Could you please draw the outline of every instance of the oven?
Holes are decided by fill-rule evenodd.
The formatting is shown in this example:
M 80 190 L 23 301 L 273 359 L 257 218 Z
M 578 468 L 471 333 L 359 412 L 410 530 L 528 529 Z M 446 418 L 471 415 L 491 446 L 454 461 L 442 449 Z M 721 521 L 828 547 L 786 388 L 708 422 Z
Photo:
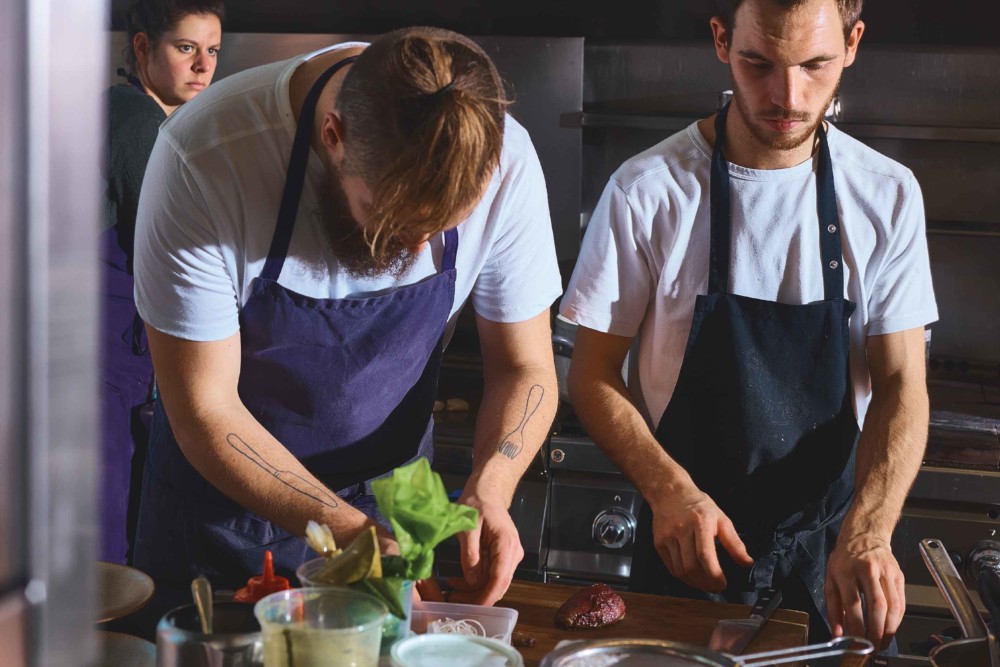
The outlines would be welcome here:
M 544 448 L 550 472 L 548 542 L 548 555 L 543 572 L 547 581 L 567 583 L 583 583 L 603 582 L 618 588 L 626 588 L 630 573 L 637 518 L 641 497 L 635 489 L 582 431 L 562 424 L 561 431 L 551 437 Z

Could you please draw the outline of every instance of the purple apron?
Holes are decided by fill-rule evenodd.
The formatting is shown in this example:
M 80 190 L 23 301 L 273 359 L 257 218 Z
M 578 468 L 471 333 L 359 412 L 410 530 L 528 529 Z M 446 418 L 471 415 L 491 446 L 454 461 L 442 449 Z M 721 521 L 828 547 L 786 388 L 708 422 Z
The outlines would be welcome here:
M 419 456 L 432 457 L 432 416 L 445 330 L 454 301 L 458 231 L 446 231 L 441 271 L 423 281 L 369 298 L 316 299 L 283 288 L 278 281 L 291 238 L 305 175 L 316 100 L 326 81 L 353 57 L 332 66 L 316 83 L 305 100 L 295 138 L 276 228 L 264 269 L 255 282 L 240 317 L 242 352 L 239 394 L 250 413 L 312 473 L 342 499 L 379 521 L 369 481 Z M 203 573 L 218 587 L 240 587 L 260 569 L 265 549 L 273 551 L 276 570 L 286 576 L 313 554 L 303 540 L 233 502 L 195 471 L 178 447 L 159 401 L 152 426 L 149 456 L 144 475 L 135 564 L 164 586 L 187 588 L 192 578 Z
M 152 400 L 153 370 L 142 323 L 135 306 L 131 254 L 134 233 L 117 225 L 102 232 L 99 241 L 101 262 L 100 337 L 101 425 L 100 540 L 98 558 L 107 562 L 124 563 L 129 561 L 139 503 L 138 495 L 148 435 L 147 423 L 143 418 L 143 408 Z

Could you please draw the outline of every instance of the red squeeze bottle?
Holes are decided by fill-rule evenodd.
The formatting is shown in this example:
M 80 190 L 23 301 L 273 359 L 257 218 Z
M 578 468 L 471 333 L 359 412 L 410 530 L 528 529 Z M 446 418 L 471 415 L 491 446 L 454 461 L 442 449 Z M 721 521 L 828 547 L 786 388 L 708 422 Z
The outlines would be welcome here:
M 249 578 L 246 587 L 238 589 L 234 596 L 234 600 L 238 602 L 254 603 L 272 593 L 290 589 L 289 579 L 274 574 L 273 557 L 271 550 L 265 551 L 262 575 Z

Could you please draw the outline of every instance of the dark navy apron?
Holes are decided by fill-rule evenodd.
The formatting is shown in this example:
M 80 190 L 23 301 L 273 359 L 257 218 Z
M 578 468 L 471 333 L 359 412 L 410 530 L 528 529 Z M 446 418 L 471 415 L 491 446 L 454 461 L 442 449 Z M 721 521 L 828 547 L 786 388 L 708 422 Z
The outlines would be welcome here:
M 319 299 L 298 294 L 278 284 L 292 234 L 306 172 L 316 99 L 326 82 L 341 67 L 355 59 L 348 58 L 333 66 L 317 81 L 303 103 L 274 237 L 262 274 L 256 279 L 240 317 L 242 352 L 239 395 L 250 413 L 321 481 L 343 500 L 379 521 L 369 482 L 420 456 L 432 457 L 432 413 L 445 331 L 454 300 L 458 231 L 446 231 L 441 271 L 420 282 L 369 298 Z M 300 536 L 293 535 L 233 502 L 195 471 L 179 449 L 160 403 L 156 406 L 148 462 L 146 466 L 135 563 L 164 586 L 187 588 L 193 577 L 204 573 L 218 587 L 243 586 L 249 576 L 259 573 L 265 549 L 273 551 L 275 568 L 287 577 L 312 554 Z
M 676 387 L 656 430 L 656 439 L 731 519 L 756 563 L 751 569 L 736 565 L 721 546 L 717 548 L 729 588 L 720 595 L 707 594 L 689 587 L 670 575 L 654 549 L 649 505 L 641 507 L 630 585 L 631 590 L 751 604 L 758 589 L 773 585 L 783 590 L 785 605 L 811 613 L 811 641 L 828 634 L 824 588 L 826 563 L 853 495 L 856 441 L 859 433 L 853 409 L 849 364 L 849 319 L 856 306 L 845 298 L 840 231 L 829 146 L 822 124 L 818 129 L 817 206 L 825 299 L 800 305 L 766 301 L 729 293 L 730 241 L 729 170 L 722 151 L 728 106 L 717 114 L 711 177 L 711 244 L 708 294 L 697 296 L 693 321 Z

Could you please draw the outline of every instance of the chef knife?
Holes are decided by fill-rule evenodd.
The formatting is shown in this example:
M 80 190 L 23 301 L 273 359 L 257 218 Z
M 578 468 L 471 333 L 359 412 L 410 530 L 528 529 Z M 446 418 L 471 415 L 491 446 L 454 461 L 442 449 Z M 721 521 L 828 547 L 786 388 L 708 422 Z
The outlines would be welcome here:
M 753 638 L 770 615 L 780 604 L 782 597 L 781 592 L 774 588 L 765 588 L 760 591 L 748 618 L 740 619 L 725 619 L 718 622 L 714 629 L 709 642 L 709 648 L 718 651 L 731 655 L 739 655 Z

